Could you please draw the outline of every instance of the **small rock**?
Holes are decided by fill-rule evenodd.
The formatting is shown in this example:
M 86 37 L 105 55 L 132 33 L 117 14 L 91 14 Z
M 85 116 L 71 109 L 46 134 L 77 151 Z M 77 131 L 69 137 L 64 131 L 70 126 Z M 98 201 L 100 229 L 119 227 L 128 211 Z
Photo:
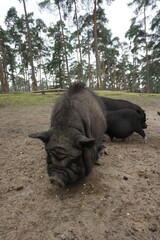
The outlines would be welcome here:
M 16 187 L 15 190 L 18 191 L 22 190 L 24 188 L 22 184 L 21 186 Z
M 64 234 L 61 235 L 61 240 L 68 240 L 68 237 Z
M 124 180 L 128 180 L 128 177 L 126 176 L 123 177 Z
M 149 230 L 153 232 L 157 231 L 157 226 L 155 225 L 151 225 L 153 226 L 149 227 Z

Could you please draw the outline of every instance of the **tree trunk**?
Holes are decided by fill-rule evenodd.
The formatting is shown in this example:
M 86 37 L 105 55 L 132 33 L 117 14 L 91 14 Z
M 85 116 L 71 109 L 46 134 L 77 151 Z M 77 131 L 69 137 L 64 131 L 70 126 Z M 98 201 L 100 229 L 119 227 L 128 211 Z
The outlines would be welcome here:
M 11 78 L 12 82 L 13 90 L 15 93 L 17 90 L 17 88 L 14 75 L 13 68 L 12 71 Z
M 136 90 L 136 63 L 135 52 L 133 52 L 133 64 L 132 77 L 132 91 L 135 92 Z
M 30 59 L 30 63 L 32 71 L 32 87 L 35 92 L 37 89 L 37 83 L 35 75 L 34 65 L 33 60 L 32 48 L 32 44 L 30 35 L 30 31 L 28 19 L 26 8 L 25 0 L 21 0 L 23 1 L 24 10 L 25 14 L 26 27 L 27 31 L 27 37 L 29 49 Z
M 0 59 L 0 81 L 3 93 L 4 92 L 5 93 L 9 92 L 9 89 L 7 81 L 6 81 L 3 69 L 3 65 L 1 57 Z
M 123 87 L 122 87 L 125 92 L 126 90 L 126 76 L 125 71 L 126 73 L 125 64 L 126 66 L 124 57 L 123 55 L 123 71 L 122 69 L 123 73 L 122 75 L 123 83 Z
M 94 35 L 95 51 L 96 65 L 97 81 L 97 88 L 101 87 L 100 86 L 101 79 L 100 68 L 100 63 L 98 49 L 97 33 L 97 12 L 96 10 L 97 2 L 98 1 L 94 0 L 94 10 L 93 14 L 94 22 Z
M 76 0 L 74 0 L 75 10 L 75 14 L 76 22 L 77 32 L 78 46 L 79 51 L 80 65 L 80 77 L 81 79 L 79 80 L 83 80 L 83 68 L 82 53 L 81 47 L 80 34 L 79 27 L 78 23 L 77 10 Z
M 106 65 L 104 60 L 102 63 L 102 87 L 101 85 L 102 89 L 106 90 Z
M 93 84 L 94 86 L 93 81 L 93 79 L 91 73 L 91 62 L 90 47 L 90 40 L 89 29 L 87 33 L 87 39 L 88 37 L 87 41 L 88 49 L 88 73 L 89 85 L 92 90 L 93 88 Z
M 47 90 L 48 88 L 48 82 L 47 75 L 44 62 L 43 61 L 43 57 L 42 60 L 42 67 L 45 78 L 46 86 Z
M 68 59 L 67 54 L 67 50 L 65 38 L 64 33 L 64 28 L 62 24 L 61 25 L 61 31 L 62 39 L 63 53 L 63 59 L 65 58 L 67 73 L 67 83 L 70 84 L 69 69 Z M 58 6 L 59 15 L 61 23 L 63 22 L 62 19 L 60 7 L 59 3 Z M 65 72 L 64 75 L 65 77 Z
M 7 79 L 6 63 L 5 58 L 5 50 L 3 48 L 3 44 L 1 39 L 0 41 L 0 55 L 1 53 L 0 60 L 0 81 L 2 89 L 2 91 L 6 93 L 7 92 L 9 92 L 9 87 Z
M 144 33 L 145 43 L 146 57 L 146 92 L 150 93 L 149 92 L 151 91 L 150 87 L 149 72 L 149 67 L 148 52 L 148 48 L 147 35 L 146 28 L 147 30 L 146 23 L 146 18 L 145 5 L 144 8 Z

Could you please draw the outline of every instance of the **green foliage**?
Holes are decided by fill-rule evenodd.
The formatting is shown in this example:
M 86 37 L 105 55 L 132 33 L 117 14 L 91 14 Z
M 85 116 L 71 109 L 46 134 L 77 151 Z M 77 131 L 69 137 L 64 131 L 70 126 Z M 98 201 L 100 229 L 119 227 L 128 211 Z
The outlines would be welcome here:
M 133 92 L 144 91 L 149 87 L 149 91 L 155 93 L 160 93 L 160 82 L 159 78 L 160 66 L 160 13 L 159 8 L 154 15 L 147 24 L 151 28 L 146 31 L 144 25 L 144 18 L 147 22 L 149 16 L 144 17 L 144 13 L 154 7 L 152 2 L 158 5 L 156 1 L 148 0 L 142 1 L 134 0 L 130 3 L 138 14 L 132 19 L 130 27 L 126 33 L 126 37 L 130 43 L 121 43 L 118 37 L 113 37 L 112 32 L 107 26 L 108 21 L 102 3 L 106 3 L 110 4 L 113 1 L 97 1 L 96 11 L 97 23 L 97 44 L 95 44 L 93 9 L 94 2 L 81 0 L 76 1 L 72 0 L 44 0 L 38 4 L 41 9 L 46 9 L 53 13 L 59 14 L 59 20 L 47 27 L 41 19 L 35 19 L 33 13 L 29 13 L 27 17 L 29 21 L 32 45 L 32 52 L 35 69 L 36 78 L 40 89 L 44 89 L 51 85 L 63 88 L 69 85 L 70 81 L 82 79 L 89 86 L 93 89 L 98 86 L 100 89 L 115 90 L 128 90 Z M 1 91 L 5 92 L 3 88 L 3 81 L 5 81 L 12 91 L 30 91 L 32 88 L 32 76 L 30 64 L 30 57 L 28 43 L 26 37 L 26 25 L 24 15 L 19 16 L 16 9 L 13 7 L 8 10 L 5 19 L 5 29 L 0 28 L 0 39 L 1 71 L 0 76 L 4 76 L 5 79 L 0 79 L 1 83 Z M 99 57 L 96 60 L 95 53 L 98 48 Z M 97 72 L 96 66 L 97 60 L 99 63 L 99 69 Z M 99 79 L 96 76 L 98 71 Z

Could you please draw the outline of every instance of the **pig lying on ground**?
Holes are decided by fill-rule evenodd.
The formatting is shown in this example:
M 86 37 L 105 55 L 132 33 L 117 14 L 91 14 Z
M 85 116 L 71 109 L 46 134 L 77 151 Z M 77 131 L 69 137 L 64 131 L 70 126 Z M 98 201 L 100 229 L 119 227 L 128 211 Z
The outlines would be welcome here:
M 111 139 L 112 142 L 114 137 L 118 138 L 122 138 L 123 140 L 128 137 L 135 132 L 141 135 L 145 142 L 145 133 L 143 129 L 144 127 L 141 121 L 140 115 L 135 111 L 131 109 L 122 109 L 120 110 L 107 112 L 107 127 L 108 125 L 106 132 L 107 134 Z
M 103 139 L 106 127 L 106 123 L 104 114 L 102 110 L 99 98 L 92 92 L 86 89 L 83 83 L 79 82 L 71 85 L 67 92 L 62 95 L 55 105 L 52 113 L 51 120 L 51 126 L 49 130 L 45 132 L 30 134 L 29 136 L 33 138 L 38 138 L 42 140 L 45 144 L 45 149 L 47 153 L 47 167 L 49 176 L 51 180 L 56 182 L 63 186 L 73 183 L 81 179 L 90 173 L 94 164 L 95 164 L 98 159 L 98 151 L 101 147 L 100 146 Z
M 105 111 L 114 111 L 122 109 L 131 109 L 137 112 L 140 116 L 141 124 L 142 124 L 144 129 L 147 128 L 146 120 L 146 116 L 145 112 L 142 108 L 135 104 L 126 100 L 117 99 L 113 99 L 104 97 L 100 97 L 103 102 L 104 102 L 105 106 Z

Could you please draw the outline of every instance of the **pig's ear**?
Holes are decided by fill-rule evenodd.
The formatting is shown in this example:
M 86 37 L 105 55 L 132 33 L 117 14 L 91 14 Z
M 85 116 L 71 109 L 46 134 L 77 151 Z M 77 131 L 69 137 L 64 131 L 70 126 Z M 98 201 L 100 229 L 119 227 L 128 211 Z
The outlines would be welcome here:
M 50 137 L 49 132 L 47 131 L 43 132 L 29 134 L 29 137 L 33 138 L 37 138 L 41 140 L 45 143 L 47 143 L 49 141 Z
M 88 147 L 89 148 L 93 146 L 95 142 L 95 139 L 93 138 L 89 138 L 85 136 L 81 135 L 77 135 L 79 136 L 76 136 L 75 143 L 76 141 L 76 146 L 81 147 Z

